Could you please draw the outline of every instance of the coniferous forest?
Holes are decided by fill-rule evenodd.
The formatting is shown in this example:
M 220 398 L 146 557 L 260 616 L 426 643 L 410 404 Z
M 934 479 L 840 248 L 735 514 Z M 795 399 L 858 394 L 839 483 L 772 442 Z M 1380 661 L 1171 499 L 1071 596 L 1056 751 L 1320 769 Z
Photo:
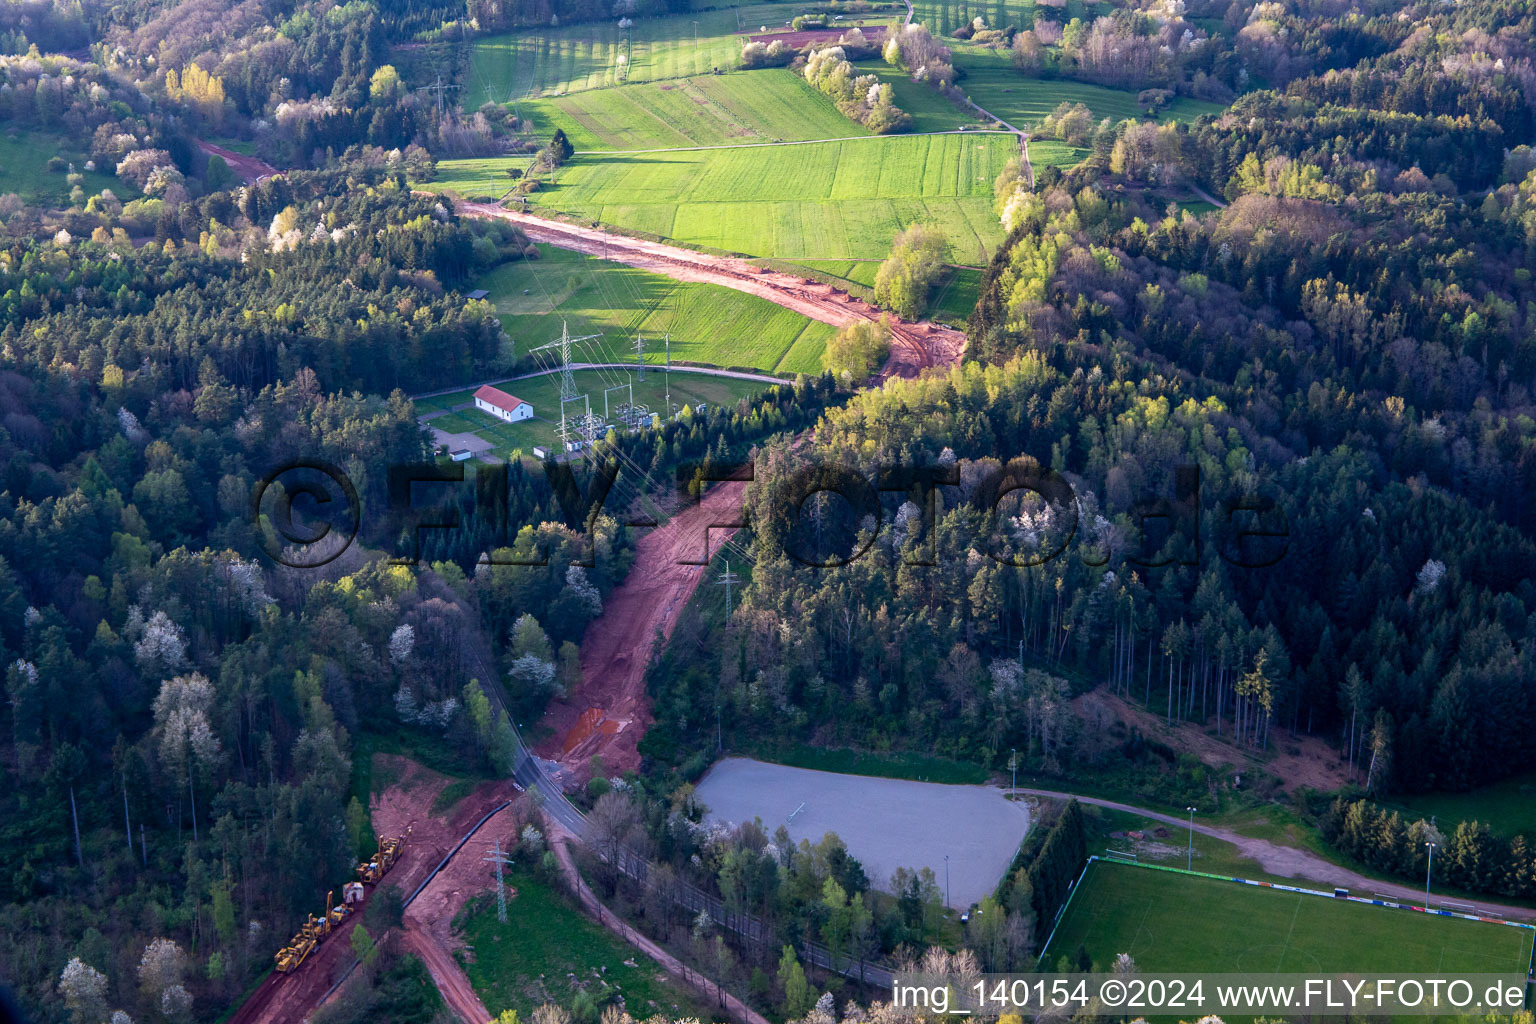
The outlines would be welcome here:
M 524 230 L 427 192 L 441 161 L 532 154 L 548 142 L 510 101 L 465 111 L 442 94 L 470 65 L 462 44 L 491 32 L 699 13 L 672 0 L 153 2 L 28 0 L 0 13 L 0 172 L 36 171 L 43 183 L 0 194 L 0 676 L 0 979 L 36 1021 L 223 1020 L 305 913 L 375 848 L 366 777 L 376 750 L 437 755 L 469 780 L 506 776 L 519 725 L 582 683 L 581 643 L 635 563 L 638 535 L 620 521 L 644 474 L 694 492 L 750 464 L 730 615 L 706 586 L 643 667 L 650 703 L 639 771 L 585 780 L 578 800 L 666 873 L 762 920 L 772 942 L 737 951 L 610 876 L 598 886 L 661 939 L 688 931 L 733 983 L 788 1020 L 816 1005 L 794 947 L 811 941 L 863 963 L 946 937 L 997 970 L 1026 967 L 1090 848 L 1081 807 L 1052 810 L 983 906 L 998 912 L 950 933 L 932 870 L 873 880 L 836 836 L 799 845 L 760 824 L 709 832 L 691 785 L 724 749 L 769 757 L 837 749 L 1072 790 L 1076 782 L 1162 808 L 1284 805 L 1328 850 L 1383 877 L 1417 879 L 1437 839 L 1447 881 L 1464 893 L 1536 901 L 1536 828 L 1424 820 L 1398 806 L 1426 794 L 1463 794 L 1530 773 L 1536 734 L 1536 12 L 1521 0 L 1170 0 L 1040 6 L 1028 24 L 967 26 L 949 42 L 1009 47 L 1008 71 L 1041 86 L 1117 88 L 1145 114 L 1115 119 L 1063 102 L 1030 135 L 1081 160 L 1012 159 L 992 185 L 999 244 L 980 268 L 943 266 L 944 237 L 913 221 L 897 244 L 924 251 L 924 272 L 872 293 L 899 314 L 920 316 L 928 280 L 961 269 L 977 278 L 962 360 L 909 379 L 830 372 L 594 442 L 579 479 L 513 460 L 503 523 L 465 490 L 451 503 L 461 527 L 418 537 L 394 504 L 390 470 L 438 458 L 409 395 L 452 390 L 530 369 L 528 347 L 474 291 L 484 275 L 541 258 Z M 356 544 L 318 570 L 288 565 L 251 500 L 273 473 L 302 460 L 340 467 L 364 509 Z M 827 52 L 794 65 L 838 78 L 824 93 L 892 116 L 848 131 L 908 126 L 888 84 Z M 377 985 L 380 1019 L 431 1020 L 425 970 L 397 957 Z M 966 61 L 915 30 L 935 61 L 900 102 L 915 114 L 967 88 Z M 597 515 L 571 496 L 612 467 L 626 482 Z M 1280 757 L 1326 762 L 1327 792 L 1279 775 Z M 850 364 L 874 372 L 892 337 L 888 320 Z M 1220 111 L 1160 120 L 1153 109 L 1187 98 Z M 1207 753 L 1143 736 L 1149 720 Z

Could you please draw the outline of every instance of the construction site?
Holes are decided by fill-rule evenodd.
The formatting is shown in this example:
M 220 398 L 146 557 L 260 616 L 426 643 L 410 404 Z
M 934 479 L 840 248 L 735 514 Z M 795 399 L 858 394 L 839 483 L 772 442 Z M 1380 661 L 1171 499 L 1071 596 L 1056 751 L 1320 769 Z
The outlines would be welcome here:
M 341 905 L 333 905 L 334 890 L 327 893 L 325 914 L 307 916 L 300 929 L 287 944 L 275 954 L 275 970 L 281 974 L 288 974 L 298 969 L 314 949 L 344 921 L 361 908 L 366 895 L 366 886 L 376 886 L 400 857 L 412 829 L 407 827 L 405 835 L 396 837 L 378 836 L 378 848 L 373 856 L 359 863 L 355 870 L 357 878 L 343 885 L 343 899 Z
M 284 1024 L 301 1021 L 338 994 L 357 963 L 350 941 L 351 932 L 362 923 L 362 908 L 384 888 L 396 887 L 402 895 L 406 917 L 398 941 L 422 958 L 439 989 L 461 1019 L 478 1022 L 489 1019 L 453 958 L 449 924 L 467 898 L 494 885 L 493 867 L 481 860 L 496 841 L 507 847 L 515 838 L 510 810 L 518 788 L 509 780 L 482 782 L 445 812 L 433 813 L 434 802 L 451 780 L 404 757 L 379 754 L 374 762 L 399 780 L 370 798 L 370 816 L 382 837 L 376 854 L 357 866 L 358 877 L 344 886 L 342 904 L 327 908 L 336 915 L 321 935 L 313 915 L 278 956 L 273 972 L 259 984 L 230 1019 L 231 1024 Z M 303 949 L 296 962 L 286 972 L 281 965 L 282 954 Z M 347 903 L 346 889 L 362 885 L 364 901 Z M 395 941 L 382 934 L 371 936 L 375 942 Z

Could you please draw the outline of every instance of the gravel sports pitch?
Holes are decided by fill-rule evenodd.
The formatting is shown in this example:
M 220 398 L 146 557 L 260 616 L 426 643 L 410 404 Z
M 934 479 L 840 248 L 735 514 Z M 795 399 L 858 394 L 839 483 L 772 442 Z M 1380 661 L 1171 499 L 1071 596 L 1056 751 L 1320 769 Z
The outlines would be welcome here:
M 1027 806 L 1007 799 L 997 787 L 949 785 L 824 772 L 730 757 L 715 764 L 697 786 L 697 795 L 709 809 L 708 820 L 738 823 L 759 817 L 769 833 L 786 824 L 792 839 L 819 842 L 827 832 L 835 832 L 861 862 L 873 886 L 888 890 L 890 877 L 897 868 L 931 868 L 942 891 L 945 885 L 945 856 L 949 857 L 949 906 L 964 908 L 991 893 L 1007 869 L 1030 824 Z

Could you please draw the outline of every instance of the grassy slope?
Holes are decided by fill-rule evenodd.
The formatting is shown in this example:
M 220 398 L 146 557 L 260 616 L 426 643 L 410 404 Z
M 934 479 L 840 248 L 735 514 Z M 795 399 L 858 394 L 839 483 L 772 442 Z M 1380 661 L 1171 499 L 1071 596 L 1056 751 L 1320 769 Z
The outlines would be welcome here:
M 605 336 L 582 345 L 577 356 L 585 361 L 633 362 L 633 340 L 637 331 L 651 340 L 645 357 L 650 364 L 664 363 L 663 335 L 671 335 L 671 358 L 676 362 L 755 368 L 788 374 L 820 371 L 819 353 L 833 329 L 762 299 L 716 285 L 677 282 L 665 276 L 542 245 L 540 261 L 508 263 L 482 278 L 478 285 L 487 289 L 519 353 L 560 338 L 563 321 L 574 335 L 601 333 Z M 785 355 L 803 338 L 819 343 L 814 364 L 786 363 Z
M 1524 834 L 1531 837 L 1536 831 L 1536 772 L 1528 772 L 1467 793 L 1404 796 L 1388 802 L 1393 806 L 1399 806 L 1414 818 L 1434 816 L 1442 828 L 1452 827 L 1455 822 L 1472 819 L 1486 824 L 1495 832 L 1504 835 Z
M 1027 77 L 1013 68 L 1007 52 L 972 47 L 955 53 L 955 65 L 967 73 L 959 84 L 974 101 L 989 111 L 1020 128 L 1036 124 L 1062 102 L 1083 103 L 1099 118 L 1108 117 L 1115 121 L 1142 117 L 1135 93 L 1061 79 L 1051 80 Z M 1180 96 L 1161 116 L 1160 121 L 1191 120 L 1202 114 L 1220 112 L 1222 106 Z
M 714 69 L 736 69 L 746 37 L 765 26 L 774 31 L 801 11 L 801 4 L 781 3 L 744 6 L 737 9 L 702 11 L 682 16 L 637 19 L 627 34 L 612 21 L 519 32 L 477 40 L 471 56 L 471 71 L 465 82 L 464 107 L 475 110 L 486 101 L 498 102 L 620 85 L 710 74 Z M 849 17 L 839 24 L 846 27 L 887 22 L 887 15 L 868 19 Z
M 534 194 L 536 204 L 568 214 L 691 243 L 755 255 L 801 258 L 885 257 L 891 238 L 906 224 L 921 221 L 940 224 L 963 257 L 1000 242 L 1002 232 L 991 209 L 991 183 L 1014 148 L 1007 136 L 897 137 L 800 146 L 623 156 L 577 157 L 563 169 L 557 186 Z
M 779 68 L 640 84 L 519 102 L 518 112 L 533 122 L 535 134 L 543 137 L 562 127 L 577 150 L 624 150 L 808 140 L 868 135 L 866 129 L 840 114 L 830 100 L 807 85 L 799 74 Z
M 74 163 L 75 171 L 83 175 L 82 187 L 88 197 L 109 188 L 121 200 L 126 202 L 138 196 L 138 191 L 128 183 L 106 174 L 84 171 L 88 155 L 76 140 L 45 132 L 13 128 L 0 137 L 0 193 L 15 192 L 28 202 L 58 207 L 66 204 L 71 187 L 67 180 L 67 171 L 51 172 L 46 169 L 47 161 L 56 155 Z
M 693 1018 L 711 1020 L 711 1012 L 674 987 L 658 965 L 583 916 L 566 896 L 520 866 L 510 870 L 505 882 L 517 895 L 508 901 L 509 922 L 498 923 L 494 899 L 480 899 L 468 907 L 461 921 L 469 952 L 464 956 L 466 973 L 477 994 L 493 1014 L 515 1008 L 526 1021 L 537 1007 L 552 1000 L 568 1006 L 580 986 L 601 1002 L 615 990 L 624 997 L 626 1010 L 639 1020 L 661 1012 L 670 1019 Z
M 891 84 L 895 105 L 913 116 L 912 131 L 917 133 L 955 130 L 963 125 L 974 126 L 979 124 L 980 117 L 968 109 L 963 110 L 925 83 L 916 82 L 904 71 L 880 60 L 860 62 L 856 67 L 860 74 L 875 74 L 883 84 Z
M 1530 957 L 1532 931 L 1239 885 L 1225 881 L 1176 875 L 1132 866 L 1100 862 L 1092 865 L 1063 917 L 1047 954 L 1053 958 L 1084 944 L 1095 963 L 1107 964 L 1119 952 L 1129 952 L 1143 971 L 1198 969 L 1209 972 L 1408 971 L 1449 971 L 1524 972 Z

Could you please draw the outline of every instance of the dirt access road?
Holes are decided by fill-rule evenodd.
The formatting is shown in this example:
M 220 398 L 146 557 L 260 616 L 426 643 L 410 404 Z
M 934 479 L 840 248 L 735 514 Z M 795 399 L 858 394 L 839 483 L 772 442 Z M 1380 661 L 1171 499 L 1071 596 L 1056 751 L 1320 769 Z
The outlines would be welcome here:
M 374 776 L 393 775 L 396 780 L 370 801 L 373 824 L 384 835 L 399 835 L 413 829 L 400 859 L 380 884 L 397 886 L 407 896 L 423 882 L 465 833 L 491 809 L 517 795 L 510 780 L 483 783 L 442 818 L 431 814 L 432 803 L 449 780 L 400 756 L 376 755 Z M 294 1024 L 307 1018 L 354 959 L 349 937 L 363 915 L 354 913 L 290 975 L 271 974 L 230 1018 L 230 1024 Z M 474 842 L 483 837 L 490 842 L 497 819 L 491 819 L 410 908 L 423 921 L 434 921 L 433 913 L 445 913 L 441 927 L 445 929 L 468 893 L 482 889 L 485 883 L 470 880 L 478 868 L 489 879 L 491 867 L 478 861 L 484 854 Z M 461 990 L 474 994 L 447 950 L 432 956 L 435 930 L 414 925 L 408 912 L 405 942 L 419 953 L 425 944 L 423 959 L 456 1012 L 465 1013 L 454 996 Z M 288 936 L 272 936 L 273 949 Z M 477 1024 L 489 1016 L 467 1017 Z M 323 906 L 323 894 L 317 894 L 316 907 Z M 374 899 L 378 886 L 368 891 L 368 899 Z M 452 975 L 443 969 L 444 962 L 453 969 Z
M 707 561 L 736 531 L 732 528 L 713 525 L 738 521 L 745 490 L 743 482 L 726 481 L 712 487 L 701 502 L 690 505 L 636 542 L 636 558 L 624 580 L 608 595 L 601 615 L 589 624 L 580 646 L 581 684 L 564 698 L 551 703 L 542 721 L 554 734 L 534 750 L 539 756 L 561 763 L 575 778 L 584 779 L 592 755 L 601 755 L 606 771 L 615 774 L 640 768 L 637 744 L 652 721 L 644 677 L 657 634 L 669 640 L 679 612 L 701 581 L 706 565 L 692 563 Z
M 1279 877 L 1303 879 L 1328 886 L 1352 889 L 1357 895 L 1368 893 L 1394 896 L 1412 905 L 1423 905 L 1423 890 L 1419 887 L 1372 879 L 1329 861 L 1307 850 L 1285 846 L 1263 839 L 1243 835 L 1230 829 L 1197 822 L 1193 831 L 1231 843 L 1245 857 L 1256 861 L 1265 872 Z M 1062 792 L 1019 787 L 1013 793 L 1061 801 L 1075 799 L 1080 803 L 1112 809 L 1169 824 L 1180 830 L 1188 830 L 1191 826 L 1186 818 L 1104 799 Z M 1536 909 L 1479 901 L 1476 905 L 1483 910 L 1490 910 L 1512 920 L 1536 920 Z
M 818 321 L 840 327 L 856 320 L 878 320 L 883 311 L 832 286 L 756 266 L 745 259 L 715 256 L 661 243 L 637 239 L 586 226 L 574 225 L 505 210 L 494 204 L 459 202 L 456 207 L 461 215 L 504 220 L 517 225 L 531 240 L 621 263 L 683 281 L 716 284 L 759 297 Z M 959 362 L 967 340 L 963 332 L 927 322 L 909 322 L 892 316 L 894 346 L 881 376 L 915 376 L 928 367 L 947 367 Z
M 232 171 L 248 185 L 279 173 L 277 169 L 255 157 L 243 155 L 200 139 L 195 144 L 206 153 L 223 157 Z
M 546 831 L 563 877 L 576 894 L 582 906 L 606 928 L 655 961 L 705 1001 L 713 1000 L 739 1024 L 768 1024 L 767 1020 L 733 995 L 711 987 L 707 979 L 690 970 L 676 958 L 652 940 L 624 922 L 604 907 L 582 878 L 569 848 L 572 837 L 559 823 L 545 816 Z

